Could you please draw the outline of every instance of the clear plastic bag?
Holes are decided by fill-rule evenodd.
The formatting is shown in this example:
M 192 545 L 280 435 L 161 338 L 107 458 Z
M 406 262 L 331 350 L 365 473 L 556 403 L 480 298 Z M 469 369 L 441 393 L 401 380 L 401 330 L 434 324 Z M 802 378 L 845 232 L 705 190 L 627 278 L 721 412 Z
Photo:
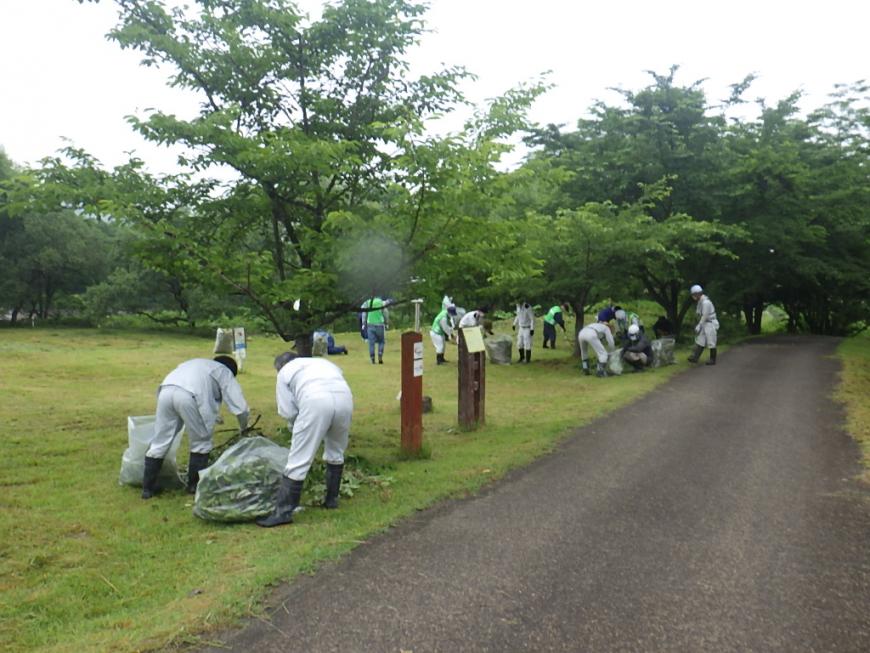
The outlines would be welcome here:
M 623 373 L 624 365 L 620 349 L 609 353 L 606 367 L 609 374 L 614 375 L 620 375 Z
M 506 335 L 497 335 L 485 339 L 485 345 L 490 363 L 495 364 L 510 364 L 512 356 L 513 337 Z
M 142 487 L 144 472 L 144 459 L 153 436 L 156 415 L 146 416 L 128 416 L 128 448 L 123 452 L 118 484 Z M 158 487 L 167 489 L 180 488 L 185 484 L 179 477 L 176 460 L 176 456 L 182 437 L 184 428 L 176 436 L 165 457 L 158 478 Z
M 239 522 L 250 521 L 269 514 L 273 511 L 282 474 L 287 462 L 289 450 L 260 435 L 243 439 L 228 449 L 209 467 L 200 473 L 194 504 L 193 513 L 201 519 L 222 522 Z
M 666 365 L 675 364 L 675 339 L 672 337 L 665 337 L 651 341 L 651 344 L 653 357 L 652 362 L 652 368 L 658 368 Z
M 328 351 L 328 334 L 324 331 L 317 331 L 313 333 L 312 344 L 312 356 L 326 356 Z

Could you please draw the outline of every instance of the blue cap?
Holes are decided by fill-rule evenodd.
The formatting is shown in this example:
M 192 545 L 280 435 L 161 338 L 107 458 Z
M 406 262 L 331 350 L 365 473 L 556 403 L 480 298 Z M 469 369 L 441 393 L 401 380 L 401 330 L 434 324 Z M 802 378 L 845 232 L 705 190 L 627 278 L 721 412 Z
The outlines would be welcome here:
M 602 322 L 607 322 L 615 319 L 615 312 L 612 307 L 608 307 L 599 311 L 597 317 L 597 321 Z

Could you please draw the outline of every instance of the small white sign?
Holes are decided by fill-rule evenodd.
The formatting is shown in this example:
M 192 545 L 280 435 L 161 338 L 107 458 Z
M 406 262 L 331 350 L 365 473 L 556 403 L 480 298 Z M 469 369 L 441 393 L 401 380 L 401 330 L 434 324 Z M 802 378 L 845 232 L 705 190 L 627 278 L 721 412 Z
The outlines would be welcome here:
M 419 377 L 423 375 L 423 359 L 414 359 L 413 376 L 415 377 Z
M 414 345 L 414 357 L 415 361 L 423 359 L 424 355 L 423 350 L 423 342 L 415 342 Z

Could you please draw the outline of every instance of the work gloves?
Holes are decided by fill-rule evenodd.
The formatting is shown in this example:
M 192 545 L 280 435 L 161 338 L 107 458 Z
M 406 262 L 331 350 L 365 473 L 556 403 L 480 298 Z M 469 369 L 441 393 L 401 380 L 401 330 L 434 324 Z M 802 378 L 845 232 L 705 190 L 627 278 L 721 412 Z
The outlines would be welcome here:
M 250 413 L 246 411 L 238 415 L 237 417 L 239 425 L 239 429 L 240 435 L 244 435 L 248 425 L 249 414 Z

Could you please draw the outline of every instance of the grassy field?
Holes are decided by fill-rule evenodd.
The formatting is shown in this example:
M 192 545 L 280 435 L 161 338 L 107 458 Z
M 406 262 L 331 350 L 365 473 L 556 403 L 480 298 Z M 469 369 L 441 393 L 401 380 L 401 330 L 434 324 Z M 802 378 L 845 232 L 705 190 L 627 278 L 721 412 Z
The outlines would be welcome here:
M 843 340 L 838 350 L 843 366 L 840 383 L 835 397 L 844 404 L 847 412 L 847 430 L 862 448 L 864 465 L 867 470 L 862 477 L 865 482 L 870 483 L 870 399 L 870 333 L 866 332 L 860 336 Z
M 207 639 L 209 630 L 258 611 L 258 601 L 271 585 L 314 568 L 319 561 L 334 558 L 400 518 L 443 498 L 469 492 L 549 450 L 570 429 L 632 400 L 686 367 L 685 363 L 654 372 L 604 380 L 581 376 L 564 340 L 554 352 L 536 347 L 533 365 L 487 366 L 487 427 L 467 434 L 456 429 L 456 349 L 447 349 L 452 365 L 436 367 L 427 341 L 424 391 L 433 397 L 436 411 L 425 416 L 425 440 L 432 456 L 425 460 L 399 460 L 399 379 L 398 334 L 391 333 L 384 366 L 371 366 L 361 340 L 351 334 L 337 340 L 351 347 L 351 355 L 333 358 L 344 370 L 356 398 L 350 453 L 393 480 L 388 486 L 365 486 L 338 511 L 306 510 L 295 525 L 266 531 L 251 524 L 225 525 L 201 521 L 191 514 L 191 497 L 178 491 L 144 502 L 137 489 L 116 484 L 121 455 L 126 445 L 126 416 L 154 413 L 156 385 L 178 361 L 211 354 L 212 339 L 146 333 L 85 330 L 3 330 L 0 420 L 4 432 L 0 445 L 3 468 L 0 524 L 0 651 L 136 651 Z M 277 434 L 282 425 L 275 411 L 272 357 L 283 348 L 278 341 L 263 337 L 250 340 L 248 363 L 239 378 L 254 413 L 262 413 L 261 425 L 267 434 Z M 186 464 L 186 441 L 178 457 Z

